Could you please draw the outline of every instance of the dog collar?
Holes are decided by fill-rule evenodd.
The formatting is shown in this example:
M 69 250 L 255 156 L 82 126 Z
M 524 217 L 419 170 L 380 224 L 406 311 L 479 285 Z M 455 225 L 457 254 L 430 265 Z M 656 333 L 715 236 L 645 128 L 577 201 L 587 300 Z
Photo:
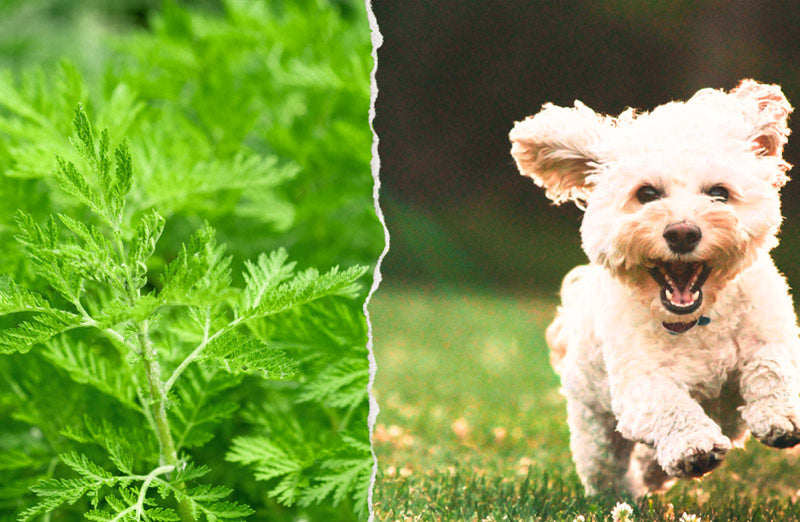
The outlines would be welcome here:
M 712 320 L 706 316 L 701 316 L 697 319 L 690 322 L 678 322 L 672 323 L 662 322 L 662 326 L 666 329 L 669 334 L 673 335 L 677 335 L 685 332 L 697 325 L 703 326 L 708 325 Z

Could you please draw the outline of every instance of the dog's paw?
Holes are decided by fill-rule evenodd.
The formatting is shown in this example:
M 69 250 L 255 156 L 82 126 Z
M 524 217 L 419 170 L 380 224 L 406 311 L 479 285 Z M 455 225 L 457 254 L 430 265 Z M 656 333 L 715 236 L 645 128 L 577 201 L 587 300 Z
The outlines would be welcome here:
M 748 406 L 743 409 L 742 415 L 753 436 L 765 445 L 776 448 L 790 448 L 800 443 L 800 405 L 791 406 L 784 404 L 776 405 L 758 405 Z
M 793 425 L 793 429 L 787 431 L 781 427 L 773 426 L 767 434 L 761 437 L 757 437 L 759 441 L 768 446 L 781 449 L 793 447 L 800 443 L 800 427 Z
M 696 478 L 702 476 L 718 467 L 724 459 L 727 453 L 731 448 L 731 443 L 729 439 L 721 434 L 716 437 L 683 439 L 685 440 L 674 440 L 659 448 L 659 464 L 669 476 L 680 478 Z
M 728 449 L 714 446 L 710 451 L 706 451 L 695 448 L 691 448 L 683 458 L 675 462 L 673 472 L 675 477 L 684 478 L 695 478 L 700 477 L 713 470 L 719 466 L 727 453 Z

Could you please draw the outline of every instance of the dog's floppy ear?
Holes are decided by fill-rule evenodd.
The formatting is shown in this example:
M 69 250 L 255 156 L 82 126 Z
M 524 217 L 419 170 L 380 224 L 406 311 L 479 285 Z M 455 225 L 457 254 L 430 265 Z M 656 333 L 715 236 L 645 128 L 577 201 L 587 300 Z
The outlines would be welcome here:
M 539 113 L 515 124 L 510 133 L 512 145 L 511 153 L 521 174 L 532 178 L 536 184 L 545 188 L 547 196 L 557 204 L 570 200 L 578 201 L 584 199 L 591 188 L 586 179 L 597 159 L 591 147 L 600 142 L 602 134 L 607 126 L 604 122 L 604 118 L 577 100 L 573 108 L 565 108 L 546 103 Z
M 783 147 L 790 132 L 787 123 L 788 117 L 793 109 L 782 92 L 780 86 L 763 84 L 751 79 L 744 79 L 731 93 L 742 99 L 751 101 L 757 106 L 757 118 L 753 120 L 754 128 L 750 137 L 756 153 L 761 156 L 768 156 L 782 158 Z

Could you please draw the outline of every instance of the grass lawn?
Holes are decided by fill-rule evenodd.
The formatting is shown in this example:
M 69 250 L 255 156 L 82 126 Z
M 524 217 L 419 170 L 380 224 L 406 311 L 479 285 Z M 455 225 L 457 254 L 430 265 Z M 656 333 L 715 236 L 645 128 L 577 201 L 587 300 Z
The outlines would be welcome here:
M 494 521 L 507 520 L 573 520 L 580 514 L 587 520 L 611 520 L 611 509 L 622 500 L 633 506 L 635 520 L 680 520 L 684 512 L 709 520 L 800 520 L 800 451 L 770 449 L 750 440 L 744 450 L 733 450 L 720 468 L 702 481 L 680 482 L 665 495 L 648 498 L 638 507 L 628 498 L 585 498 L 570 458 L 564 399 L 558 393 L 559 380 L 550 367 L 542 332 L 555 312 L 556 296 L 526 297 L 454 289 L 410 288 L 384 284 L 373 298 L 370 308 L 378 370 L 374 389 L 381 409 L 374 437 L 380 468 L 375 491 L 375 519 L 396 521 L 439 520 Z

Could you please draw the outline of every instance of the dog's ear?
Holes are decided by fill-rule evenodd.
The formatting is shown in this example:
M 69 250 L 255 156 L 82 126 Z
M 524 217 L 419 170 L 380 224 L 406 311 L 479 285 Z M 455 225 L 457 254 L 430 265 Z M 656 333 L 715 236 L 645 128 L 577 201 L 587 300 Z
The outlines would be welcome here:
M 742 99 L 752 102 L 757 108 L 757 117 L 753 118 L 752 123 L 754 127 L 750 137 L 756 155 L 782 158 L 783 147 L 790 132 L 787 123 L 788 117 L 793 109 L 782 92 L 780 86 L 763 84 L 751 79 L 744 79 L 731 93 Z
M 547 196 L 557 204 L 570 200 L 581 201 L 587 196 L 591 187 L 586 178 L 598 160 L 591 146 L 600 143 L 603 132 L 607 129 L 604 118 L 577 100 L 573 109 L 546 104 L 539 113 L 515 124 L 510 133 L 510 139 L 512 143 L 511 153 L 521 174 L 532 178 L 536 184 L 545 188 Z

